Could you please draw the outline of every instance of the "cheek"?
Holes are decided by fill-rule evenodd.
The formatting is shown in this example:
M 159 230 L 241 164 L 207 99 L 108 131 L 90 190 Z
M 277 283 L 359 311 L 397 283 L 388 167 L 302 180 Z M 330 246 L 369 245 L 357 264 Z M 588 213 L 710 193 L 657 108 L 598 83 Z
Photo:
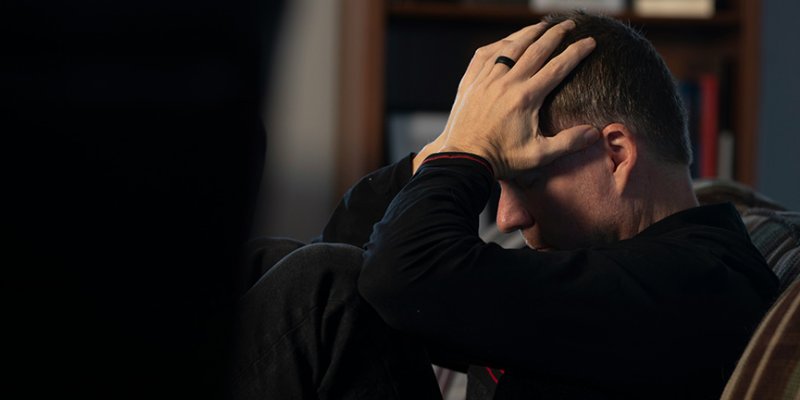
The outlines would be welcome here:
M 560 159 L 544 169 L 540 180 L 536 186 L 526 193 L 531 215 L 536 219 L 536 228 L 544 241 L 556 247 L 565 248 L 572 248 L 587 244 L 590 240 L 592 233 L 602 221 L 604 210 L 608 208 L 610 177 L 607 172 L 608 167 L 604 162 L 602 147 L 597 147 Z
M 570 248 L 588 244 L 592 233 L 601 224 L 603 211 L 607 205 L 608 195 L 606 190 L 607 180 L 600 170 L 588 168 L 579 170 L 574 173 L 551 176 L 544 185 L 541 191 L 535 195 L 539 213 L 537 220 L 543 237 L 557 247 Z
M 602 151 L 588 151 L 580 157 L 566 159 L 563 163 L 556 164 L 549 175 L 545 185 L 545 192 L 549 198 L 579 212 L 596 208 L 604 203 L 612 182 L 612 177 L 606 158 L 602 156 Z
M 579 229 L 576 225 L 582 225 L 585 217 L 582 213 L 582 207 L 576 201 L 582 197 L 575 194 L 573 188 L 556 180 L 549 182 L 540 190 L 530 194 L 528 198 L 531 206 L 531 212 L 535 214 L 536 226 L 544 241 L 551 245 L 558 247 L 566 246 L 565 240 L 575 235 L 575 230 Z
M 597 173 L 596 169 L 587 167 L 573 170 L 568 173 L 552 176 L 546 183 L 543 192 L 544 199 L 556 209 L 576 217 L 584 216 L 595 208 L 602 195 L 601 190 L 605 185 L 603 176 Z

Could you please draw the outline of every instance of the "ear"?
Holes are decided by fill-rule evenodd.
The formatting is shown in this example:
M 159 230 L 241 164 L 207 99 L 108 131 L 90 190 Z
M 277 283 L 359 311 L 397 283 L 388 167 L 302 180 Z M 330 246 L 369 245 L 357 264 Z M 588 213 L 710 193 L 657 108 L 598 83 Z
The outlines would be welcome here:
M 620 194 L 625 189 L 632 175 L 633 169 L 637 162 L 638 150 L 638 143 L 627 126 L 621 123 L 613 123 L 608 125 L 602 130 L 602 134 L 607 154 L 609 158 L 615 185 Z

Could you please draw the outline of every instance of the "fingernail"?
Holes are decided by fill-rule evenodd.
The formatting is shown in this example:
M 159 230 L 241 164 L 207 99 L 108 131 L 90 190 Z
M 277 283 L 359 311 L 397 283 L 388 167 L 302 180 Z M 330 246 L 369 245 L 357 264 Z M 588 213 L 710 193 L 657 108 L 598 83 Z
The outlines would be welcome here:
M 598 129 L 592 126 L 591 126 L 586 130 L 584 132 L 584 136 L 587 141 L 591 141 L 592 142 L 598 139 L 600 135 L 600 133 Z
M 562 23 L 564 28 L 569 29 L 571 29 L 575 27 L 576 25 L 574 21 L 569 19 L 563 22 Z

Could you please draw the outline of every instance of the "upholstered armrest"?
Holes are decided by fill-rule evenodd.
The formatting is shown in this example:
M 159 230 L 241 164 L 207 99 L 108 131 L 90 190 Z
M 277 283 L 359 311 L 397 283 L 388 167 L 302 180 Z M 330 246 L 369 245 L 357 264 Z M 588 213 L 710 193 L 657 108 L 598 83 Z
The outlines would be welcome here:
M 720 180 L 699 180 L 694 183 L 695 192 L 701 204 L 710 204 L 724 202 L 732 202 L 740 213 L 750 235 L 752 241 L 765 258 L 768 264 L 778 277 L 781 283 L 780 289 L 784 290 L 800 275 L 800 212 L 787 210 L 776 202 L 746 186 L 735 182 Z
M 796 280 L 775 303 L 760 324 L 742 356 L 721 397 L 726 400 L 739 399 L 797 399 L 800 394 L 800 281 Z
M 751 339 L 725 389 L 721 399 L 800 399 L 800 279 L 800 212 L 787 210 L 775 202 L 746 186 L 731 181 L 707 180 L 695 182 L 695 191 L 701 204 L 732 202 L 738 209 L 754 244 L 764 256 L 768 264 L 779 278 L 783 293 L 767 313 Z

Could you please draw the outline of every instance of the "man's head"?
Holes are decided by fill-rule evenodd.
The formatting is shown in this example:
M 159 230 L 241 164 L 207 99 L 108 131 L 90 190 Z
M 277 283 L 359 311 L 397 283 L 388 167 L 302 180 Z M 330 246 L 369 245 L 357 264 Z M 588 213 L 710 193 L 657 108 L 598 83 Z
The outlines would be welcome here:
M 601 129 L 611 123 L 623 123 L 637 136 L 652 155 L 664 161 L 689 166 L 692 156 L 687 130 L 686 115 L 670 72 L 650 42 L 626 24 L 608 17 L 590 15 L 580 12 L 569 14 L 550 15 L 544 19 L 552 26 L 569 18 L 576 22 L 576 27 L 568 33 L 551 58 L 559 54 L 570 44 L 580 39 L 591 36 L 597 43 L 595 50 L 548 96 L 541 110 L 540 126 L 544 133 L 552 134 L 579 123 L 591 124 Z
M 602 132 L 602 139 L 584 151 L 559 159 L 531 176 L 522 176 L 513 181 L 501 182 L 502 193 L 497 218 L 499 228 L 503 231 L 521 230 L 530 246 L 538 248 L 575 248 L 623 239 L 634 235 L 657 220 L 694 204 L 688 177 L 688 166 L 692 159 L 686 124 L 686 115 L 670 72 L 651 44 L 629 26 L 610 18 L 576 12 L 568 15 L 555 15 L 545 18 L 552 25 L 571 18 L 577 25 L 568 34 L 550 58 L 560 53 L 570 44 L 585 37 L 593 37 L 597 44 L 595 49 L 546 99 L 539 113 L 539 127 L 544 134 L 551 135 L 578 124 L 591 124 Z M 654 181 L 663 186 L 672 186 L 669 191 L 662 190 Z

